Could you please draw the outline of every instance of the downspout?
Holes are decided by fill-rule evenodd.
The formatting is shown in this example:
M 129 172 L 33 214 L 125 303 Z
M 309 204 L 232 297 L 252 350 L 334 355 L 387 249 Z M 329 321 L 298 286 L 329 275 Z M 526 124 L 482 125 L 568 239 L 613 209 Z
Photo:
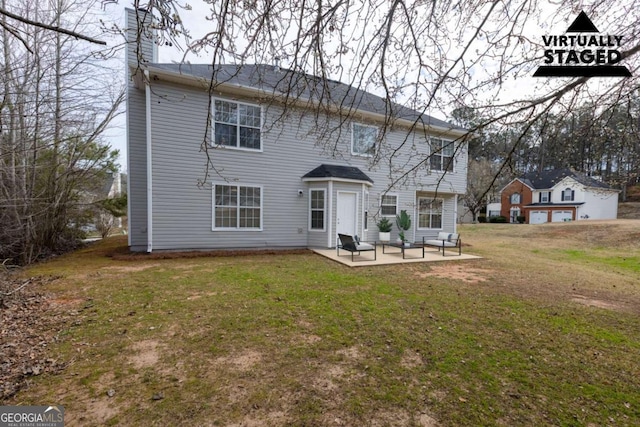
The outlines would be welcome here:
M 458 201 L 458 194 L 455 194 L 454 197 L 454 220 L 453 233 L 457 233 L 457 229 Z
M 328 186 L 328 237 L 327 235 L 328 241 L 328 248 L 331 248 L 333 246 L 332 243 L 333 227 L 332 223 L 333 215 L 333 182 L 329 179 Z
M 412 222 L 412 236 L 413 234 L 412 240 L 415 244 L 416 241 L 418 224 L 418 211 L 419 207 L 417 201 L 418 197 L 417 195 L 417 191 L 418 190 L 414 191 L 413 204 L 414 208 L 413 212 L 413 216 L 414 220 Z
M 361 201 L 362 199 L 361 206 L 360 214 L 361 222 L 361 230 L 360 236 L 362 236 L 361 240 L 368 241 L 368 232 L 365 228 L 365 213 L 367 208 L 365 204 L 366 204 L 366 199 L 365 195 L 366 191 L 366 187 L 364 183 L 361 186 Z
M 147 252 L 151 254 L 153 246 L 153 222 L 152 218 L 153 214 L 152 193 L 152 160 L 151 109 L 151 102 L 150 79 L 149 71 L 145 69 L 145 102 L 146 106 L 145 110 L 146 116 L 146 152 L 147 184 Z
M 128 82 L 129 74 L 129 69 L 128 65 L 124 65 L 127 67 L 126 75 L 127 81 L 127 111 L 125 115 L 126 125 L 125 124 L 126 134 L 126 138 L 127 168 L 127 172 L 128 176 L 127 181 L 127 197 L 130 198 L 131 195 L 131 171 L 130 138 L 130 127 L 129 108 L 128 108 L 130 100 L 129 102 L 130 87 Z M 127 232 L 128 246 L 130 249 L 132 242 L 132 236 L 130 223 L 129 219 L 132 218 L 131 207 L 131 203 L 129 199 L 127 203 Z

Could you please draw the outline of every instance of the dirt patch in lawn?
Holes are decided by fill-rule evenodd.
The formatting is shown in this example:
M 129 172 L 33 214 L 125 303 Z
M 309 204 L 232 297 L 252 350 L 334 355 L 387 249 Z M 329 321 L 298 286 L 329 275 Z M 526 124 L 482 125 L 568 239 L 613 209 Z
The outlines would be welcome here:
M 217 358 L 214 363 L 220 365 L 225 365 L 237 371 L 244 372 L 249 371 L 263 360 L 262 354 L 257 351 L 250 349 L 245 349 L 238 353 L 227 356 Z
M 130 363 L 137 369 L 155 366 L 158 363 L 160 356 L 158 349 L 159 343 L 154 340 L 146 340 L 144 341 L 137 342 L 132 345 L 133 354 L 129 357 Z
M 572 301 L 588 306 L 606 309 L 615 310 L 623 310 L 627 308 L 625 305 L 619 302 L 611 301 L 607 301 L 599 299 L 595 299 L 580 295 L 575 294 L 571 299 Z
M 110 271 L 127 273 L 130 272 L 138 272 L 146 270 L 152 268 L 157 267 L 161 264 L 154 263 L 152 264 L 131 265 L 125 266 L 110 266 L 104 267 L 100 270 L 105 270 Z
M 420 278 L 433 277 L 458 280 L 471 284 L 475 284 L 486 281 L 488 276 L 492 272 L 489 270 L 471 267 L 467 264 L 462 265 L 460 264 L 444 264 L 442 265 L 438 265 L 432 266 L 428 272 L 419 272 L 414 273 Z

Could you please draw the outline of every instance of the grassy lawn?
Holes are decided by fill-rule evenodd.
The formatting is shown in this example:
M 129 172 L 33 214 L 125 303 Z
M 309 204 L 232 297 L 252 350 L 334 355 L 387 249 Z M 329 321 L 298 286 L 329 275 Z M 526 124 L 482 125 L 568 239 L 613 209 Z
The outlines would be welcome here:
M 104 255 L 127 243 L 120 236 L 27 270 L 26 274 L 62 276 L 45 287 L 54 300 L 49 315 L 67 318 L 57 344 L 50 349 L 51 356 L 69 363 L 61 374 L 33 377 L 30 387 L 3 404 L 62 404 L 65 408 L 67 425 L 198 426 L 463 426 L 501 425 L 624 426 L 640 425 L 640 220 L 603 223 L 550 224 L 538 226 L 490 224 L 460 226 L 466 252 L 485 257 L 480 260 L 351 269 L 313 254 L 259 255 L 225 258 L 115 260 Z

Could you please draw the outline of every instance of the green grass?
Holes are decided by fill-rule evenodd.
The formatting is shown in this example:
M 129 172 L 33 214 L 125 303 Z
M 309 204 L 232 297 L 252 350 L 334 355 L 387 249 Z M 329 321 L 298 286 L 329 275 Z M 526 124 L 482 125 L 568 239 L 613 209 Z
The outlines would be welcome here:
M 113 240 L 28 270 L 28 274 L 56 274 L 64 277 L 50 284 L 48 292 L 79 299 L 75 305 L 62 307 L 51 315 L 63 315 L 73 309 L 79 314 L 70 318 L 51 354 L 70 362 L 60 375 L 44 375 L 33 379 L 32 386 L 7 403 L 34 404 L 55 403 L 64 405 L 69 425 L 223 425 L 236 424 L 309 426 L 328 425 L 424 425 L 425 413 L 441 426 L 480 425 L 636 425 L 640 423 L 640 369 L 636 358 L 640 350 L 640 299 L 633 261 L 639 257 L 639 248 L 626 249 L 628 261 L 617 261 L 619 248 L 600 249 L 575 242 L 575 247 L 555 246 L 533 229 L 490 225 L 462 227 L 468 250 L 485 256 L 484 260 L 433 265 L 419 264 L 350 269 L 312 254 L 132 261 L 115 261 L 103 255 L 118 245 Z M 471 283 L 455 278 L 430 275 L 443 266 L 463 265 L 463 270 L 479 269 L 484 281 Z M 626 302 L 609 310 L 583 304 L 570 299 L 577 292 L 586 297 Z M 526 263 L 515 256 L 526 241 Z M 151 399 L 159 391 L 165 395 L 160 401 Z M 105 393 L 111 388 L 117 392 L 111 399 Z
M 578 261 L 582 263 L 593 263 L 601 265 L 603 267 L 612 268 L 640 273 L 640 256 L 633 254 L 625 253 L 621 254 L 617 254 L 618 250 L 611 250 L 607 247 L 589 251 L 576 249 L 565 250 L 561 252 L 566 255 L 569 261 Z

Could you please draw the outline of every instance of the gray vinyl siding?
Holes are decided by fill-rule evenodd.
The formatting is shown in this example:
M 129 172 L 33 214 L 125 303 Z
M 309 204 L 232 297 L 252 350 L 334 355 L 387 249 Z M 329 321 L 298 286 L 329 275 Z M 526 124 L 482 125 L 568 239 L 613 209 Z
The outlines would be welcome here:
M 275 107 L 263 108 L 262 152 L 210 148 L 209 153 L 216 170 L 210 170 L 204 186 L 198 187 L 198 181 L 205 179 L 206 157 L 200 149 L 203 142 L 207 119 L 208 93 L 195 87 L 152 80 L 151 117 L 152 133 L 153 249 L 267 248 L 326 247 L 329 232 L 335 245 L 335 227 L 336 195 L 338 191 L 355 191 L 358 195 L 358 211 L 363 212 L 363 185 L 359 183 L 327 182 L 302 182 L 302 176 L 323 163 L 357 166 L 375 182 L 369 189 L 369 238 L 377 239 L 376 217 L 380 196 L 388 187 L 390 171 L 383 160 L 369 169 L 371 158 L 350 155 L 351 133 L 349 124 L 344 125 L 341 133 L 334 133 L 330 141 L 337 149 L 333 157 L 316 144 L 313 135 L 314 120 L 296 111 L 272 127 L 272 122 L 281 112 Z M 262 231 L 228 230 L 212 230 L 213 197 L 212 184 L 226 184 L 262 187 Z M 442 175 L 428 171 L 428 164 L 411 173 L 391 191 L 399 195 L 400 209 L 408 209 L 415 224 L 416 190 L 436 191 L 453 202 L 453 193 L 464 193 L 466 186 L 466 153 L 458 158 L 454 173 L 450 173 L 438 182 Z M 401 129 L 388 133 L 385 146 L 389 147 L 406 144 L 394 161 L 394 168 L 408 170 L 420 158 L 428 155 L 428 146 L 422 136 L 406 138 L 406 132 Z M 309 232 L 309 188 L 327 188 L 326 232 Z M 130 174 L 143 165 L 136 156 L 132 161 Z M 358 214 L 358 230 L 363 231 L 363 214 Z M 450 229 L 454 226 L 455 219 L 451 208 Z M 135 179 L 141 179 L 145 172 L 140 168 Z M 146 204 L 146 199 L 140 199 L 135 206 Z M 303 198 L 298 196 L 298 190 L 304 190 Z M 257 104 L 251 100 L 243 99 L 246 103 Z

